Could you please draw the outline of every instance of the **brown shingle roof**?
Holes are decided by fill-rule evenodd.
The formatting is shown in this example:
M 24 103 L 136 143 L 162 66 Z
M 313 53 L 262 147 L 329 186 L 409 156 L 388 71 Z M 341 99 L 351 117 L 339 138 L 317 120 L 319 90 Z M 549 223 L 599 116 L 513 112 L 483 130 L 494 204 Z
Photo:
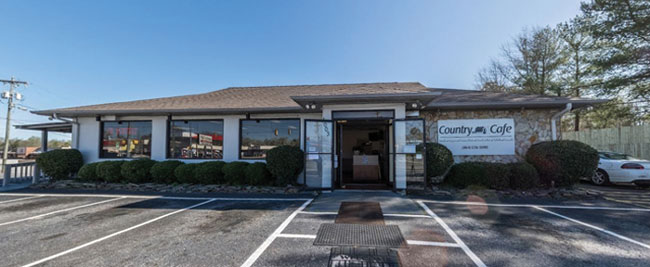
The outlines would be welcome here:
M 37 111 L 33 113 L 45 115 L 56 113 L 63 116 L 70 115 L 116 114 L 158 112 L 182 112 L 189 113 L 193 112 L 264 111 L 284 111 L 301 110 L 301 108 L 290 96 L 367 95 L 384 94 L 425 93 L 429 92 L 425 86 L 416 82 L 407 83 L 369 83 L 347 84 L 309 85 L 283 86 L 249 87 L 233 87 L 200 94 L 112 103 L 75 107 Z
M 568 103 L 572 103 L 573 108 L 578 108 L 610 101 L 606 99 L 594 99 L 570 97 L 547 96 L 526 94 L 494 92 L 472 90 L 429 88 L 434 92 L 439 92 L 442 94 L 428 103 L 427 107 L 431 109 L 476 109 L 499 108 L 517 108 L 521 107 L 536 108 L 560 108 Z
M 408 83 L 373 83 L 279 86 L 255 87 L 233 87 L 201 94 L 102 104 L 58 109 L 35 111 L 36 114 L 49 115 L 56 113 L 60 116 L 85 116 L 121 114 L 143 115 L 148 114 L 168 114 L 172 113 L 197 114 L 211 113 L 230 114 L 249 112 L 305 112 L 297 102 L 324 101 L 331 98 L 335 102 L 345 98 L 357 102 L 381 96 L 383 101 L 391 100 L 400 101 L 415 97 L 423 101 L 430 101 L 425 107 L 429 109 L 492 109 L 525 107 L 532 108 L 561 108 L 567 103 L 572 103 L 574 108 L 601 103 L 608 100 L 531 95 L 467 90 L 428 88 L 417 82 Z

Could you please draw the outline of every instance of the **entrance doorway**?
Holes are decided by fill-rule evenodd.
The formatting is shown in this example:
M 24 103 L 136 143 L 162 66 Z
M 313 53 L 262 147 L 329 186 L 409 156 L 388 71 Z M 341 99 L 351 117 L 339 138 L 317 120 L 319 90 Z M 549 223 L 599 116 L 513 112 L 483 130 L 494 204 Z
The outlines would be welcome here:
M 389 181 L 390 172 L 389 163 L 389 130 L 390 120 L 382 119 L 374 119 L 370 120 L 340 120 L 336 122 L 337 134 L 337 153 L 340 164 L 339 169 L 337 174 L 340 188 L 349 189 L 391 189 L 392 187 Z

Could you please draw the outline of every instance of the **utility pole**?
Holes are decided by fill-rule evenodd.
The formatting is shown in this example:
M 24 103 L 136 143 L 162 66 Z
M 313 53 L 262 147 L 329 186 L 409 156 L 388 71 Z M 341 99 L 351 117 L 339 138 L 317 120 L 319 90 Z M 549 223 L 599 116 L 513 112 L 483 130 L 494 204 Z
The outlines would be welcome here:
M 13 102 L 14 98 L 21 101 L 22 96 L 13 89 L 19 85 L 27 85 L 28 83 L 24 81 L 16 81 L 13 76 L 10 80 L 0 80 L 4 84 L 9 84 L 10 88 L 9 92 L 6 91 L 2 92 L 1 98 L 8 99 L 8 105 L 6 119 L 6 124 L 3 154 L 2 159 L 2 172 L 4 173 L 6 169 L 6 164 L 8 155 L 11 121 L 11 112 L 14 106 Z M 7 179 L 3 179 L 3 186 L 6 186 Z M 7 177 L 6 175 L 3 177 Z

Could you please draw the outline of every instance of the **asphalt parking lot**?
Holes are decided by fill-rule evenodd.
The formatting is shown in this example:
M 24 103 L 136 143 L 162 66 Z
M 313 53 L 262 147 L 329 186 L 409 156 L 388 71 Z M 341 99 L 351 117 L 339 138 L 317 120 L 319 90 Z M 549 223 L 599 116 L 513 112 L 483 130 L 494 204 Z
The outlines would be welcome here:
M 407 243 L 397 250 L 401 266 L 647 266 L 650 258 L 650 209 L 606 201 L 595 203 L 480 203 L 481 199 L 469 199 L 470 202 L 427 199 L 411 199 L 388 192 L 337 192 L 315 197 L 265 197 L 241 195 L 236 197 L 174 197 L 85 194 L 48 194 L 40 193 L 22 194 L 0 193 L 0 266 L 300 266 L 328 266 L 331 247 L 312 245 L 321 224 L 335 222 L 340 203 L 346 201 L 380 202 L 385 225 L 398 225 Z

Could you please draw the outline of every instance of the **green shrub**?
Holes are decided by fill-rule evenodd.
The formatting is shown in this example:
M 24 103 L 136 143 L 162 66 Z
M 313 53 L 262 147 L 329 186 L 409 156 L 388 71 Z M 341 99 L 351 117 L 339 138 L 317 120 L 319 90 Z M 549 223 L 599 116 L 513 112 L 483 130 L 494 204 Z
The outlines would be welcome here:
M 196 182 L 203 184 L 221 184 L 225 182 L 223 168 L 226 163 L 221 161 L 208 161 L 199 164 L 196 168 L 194 174 L 194 178 Z
M 510 177 L 511 177 L 509 165 L 502 163 L 490 163 L 484 162 L 480 164 L 485 168 L 485 174 L 486 186 L 491 188 L 501 190 L 510 188 Z
M 247 184 L 252 185 L 271 185 L 273 182 L 272 177 L 270 173 L 267 169 L 266 164 L 261 162 L 257 162 L 246 166 L 245 173 Z
M 539 186 L 539 177 L 537 171 L 534 166 L 528 163 L 524 162 L 518 162 L 509 164 L 510 170 L 510 187 L 513 189 L 531 189 Z
M 124 162 L 121 167 L 121 174 L 125 181 L 131 183 L 140 183 L 151 182 L 152 180 L 150 171 L 153 165 L 156 164 L 156 161 L 150 159 L 144 158 Z
M 269 172 L 274 176 L 276 185 L 283 186 L 296 183 L 298 175 L 302 172 L 304 165 L 304 152 L 298 147 L 284 145 L 276 147 L 268 151 L 266 156 L 267 168 Z
M 69 178 L 72 174 L 77 173 L 83 164 L 83 158 L 79 150 L 73 149 L 55 149 L 57 150 L 48 151 L 43 153 L 37 157 L 36 162 L 41 171 L 46 175 L 55 180 Z
M 470 185 L 477 185 L 488 186 L 484 178 L 486 172 L 484 166 L 479 162 L 464 162 L 453 165 L 445 178 L 444 182 L 455 187 L 464 188 Z
M 97 164 L 97 175 L 101 180 L 106 182 L 113 183 L 122 182 L 123 178 L 121 174 L 121 166 L 125 161 L 120 160 L 118 161 L 102 161 Z
M 174 170 L 174 174 L 177 182 L 182 183 L 195 184 L 198 182 L 193 178 L 195 177 L 194 173 L 199 164 L 180 164 L 182 165 L 178 165 L 176 169 Z
M 588 145 L 577 141 L 567 140 L 552 141 L 537 143 L 530 147 L 526 154 L 526 161 L 534 166 L 538 172 L 541 182 L 547 184 L 553 184 L 562 186 L 566 186 L 578 183 L 581 177 L 591 177 L 597 168 L 599 159 L 597 151 Z
M 445 183 L 449 184 L 456 187 L 463 188 L 473 185 L 483 186 L 495 189 L 505 189 L 509 187 L 510 183 L 509 179 L 510 177 L 508 165 L 500 163 L 476 162 L 465 162 L 453 165 L 445 179 Z
M 231 162 L 226 164 L 223 168 L 224 177 L 227 182 L 232 185 L 241 185 L 246 184 L 246 175 L 245 173 L 246 167 L 250 164 L 246 162 Z
M 453 156 L 450 150 L 443 145 L 436 143 L 427 143 L 426 151 L 427 169 L 427 174 L 428 178 L 441 176 L 445 174 L 453 164 L 454 162 Z
M 101 179 L 97 176 L 97 166 L 100 162 L 93 162 L 95 163 L 91 163 L 83 165 L 80 169 L 77 174 L 80 180 L 85 181 L 97 181 Z
M 176 180 L 174 172 L 176 168 L 180 165 L 184 164 L 183 162 L 175 160 L 169 160 L 167 161 L 163 161 L 155 163 L 151 168 L 150 172 L 153 182 L 158 183 L 162 183 L 167 184 L 172 183 Z

